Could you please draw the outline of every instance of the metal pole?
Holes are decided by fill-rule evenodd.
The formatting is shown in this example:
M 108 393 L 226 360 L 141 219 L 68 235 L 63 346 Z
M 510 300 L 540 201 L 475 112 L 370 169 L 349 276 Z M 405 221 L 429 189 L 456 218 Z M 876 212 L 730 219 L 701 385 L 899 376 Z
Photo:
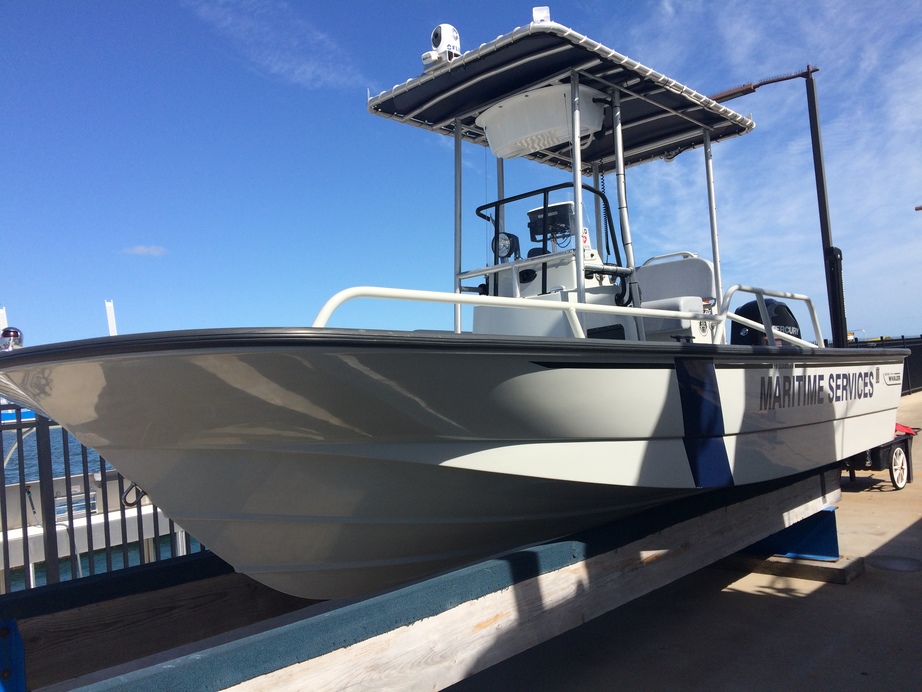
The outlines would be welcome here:
M 46 584 L 52 584 L 60 582 L 60 572 L 57 539 L 56 517 L 50 433 L 50 421 L 45 417 L 36 415 L 36 447 L 39 476 L 39 488 L 41 503 L 46 575 Z
M 716 294 L 715 312 L 719 312 L 721 307 L 722 289 L 722 283 L 716 210 L 716 201 L 713 175 L 711 142 L 709 132 L 705 128 L 703 132 L 704 138 L 704 150 L 706 173 L 712 248 L 712 254 L 714 266 L 714 274 Z
M 504 161 L 501 157 L 497 157 L 496 162 L 497 190 L 497 199 L 501 200 L 505 198 L 504 185 Z M 497 209 L 497 217 L 500 229 L 505 231 L 505 225 L 504 221 L 505 213 L 505 206 L 499 206 Z
M 572 130 L 571 137 L 574 195 L 576 228 L 572 229 L 575 239 L 575 245 L 577 292 L 577 300 L 581 303 L 585 302 L 585 276 L 582 237 L 583 224 L 582 203 L 582 183 L 580 133 L 581 126 L 580 117 L 579 88 L 579 74 L 574 70 L 571 74 L 571 98 Z
M 619 215 L 623 245 L 625 250 L 625 260 L 629 268 L 634 268 L 635 264 L 626 199 L 626 191 L 621 114 L 620 97 L 620 91 L 615 90 L 613 94 L 613 106 L 616 165 L 616 181 Z
M 847 326 L 845 310 L 843 277 L 842 272 L 842 251 L 833 246 L 829 210 L 817 99 L 816 85 L 813 76 L 813 70 L 808 66 L 805 75 L 807 98 L 815 173 L 820 225 L 825 266 L 828 298 L 833 346 L 843 348 L 847 345 Z
M 462 230 L 462 154 L 461 150 L 462 140 L 461 124 L 459 119 L 454 120 L 454 138 L 455 146 L 454 169 L 455 182 L 454 187 L 454 210 L 455 292 L 461 294 L 461 281 L 460 277 L 462 264 L 461 254 L 462 250 L 461 234 Z M 454 304 L 454 333 L 461 333 L 461 304 Z
M 602 256 L 605 245 L 605 239 L 603 230 L 603 226 L 601 204 L 601 199 L 599 194 L 593 195 L 594 201 L 594 209 L 596 233 L 596 246 L 600 256 Z M 598 162 L 594 162 L 592 166 L 593 182 L 593 186 L 596 190 L 600 190 L 600 167 Z
M 712 97 L 716 101 L 721 102 L 754 92 L 758 88 L 765 85 L 802 77 L 805 79 L 814 163 L 822 242 L 833 345 L 837 347 L 845 347 L 847 343 L 847 326 L 844 297 L 844 286 L 842 270 L 842 251 L 832 245 L 831 229 L 817 101 L 817 94 L 813 73 L 819 69 L 808 65 L 804 72 L 781 76 L 745 85 Z
M 615 89 L 612 94 L 614 144 L 616 160 L 616 184 L 622 241 L 625 252 L 625 261 L 630 269 L 635 269 L 635 263 L 626 198 L 626 189 L 621 110 L 620 91 Z M 636 273 L 632 272 L 629 276 L 622 279 L 628 282 L 630 299 L 636 308 L 642 305 L 642 298 L 639 285 L 636 279 Z M 645 337 L 644 319 L 637 317 L 635 323 L 639 340 L 644 341 Z

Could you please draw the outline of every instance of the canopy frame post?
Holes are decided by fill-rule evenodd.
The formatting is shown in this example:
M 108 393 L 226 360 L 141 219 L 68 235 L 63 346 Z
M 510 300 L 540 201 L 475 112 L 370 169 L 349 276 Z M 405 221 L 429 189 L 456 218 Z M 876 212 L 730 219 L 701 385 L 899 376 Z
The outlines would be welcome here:
M 620 90 L 614 89 L 612 93 L 614 147 L 616 163 L 616 182 L 619 218 L 623 246 L 625 251 L 625 258 L 628 268 L 634 269 L 636 265 L 634 257 L 626 195 L 626 185 L 623 142 Z
M 712 257 L 714 266 L 715 294 L 716 298 L 714 308 L 715 312 L 720 312 L 721 307 L 721 296 L 723 295 L 718 232 L 715 189 L 712 162 L 712 150 L 709 130 L 703 129 L 704 139 L 704 152 L 708 199 L 709 214 L 712 250 Z
M 576 229 L 571 229 L 575 238 L 575 257 L 577 288 L 577 302 L 582 303 L 586 301 L 584 248 L 582 243 L 583 229 L 582 186 L 582 161 L 580 141 L 580 131 L 581 127 L 580 116 L 579 73 L 574 69 L 571 73 L 570 93 L 571 97 L 571 139 L 574 194 L 574 216 L 576 225 Z
M 612 89 L 613 128 L 616 170 L 616 183 L 619 217 L 619 222 L 627 267 L 632 270 L 630 275 L 627 279 L 629 286 L 629 297 L 636 307 L 642 306 L 642 298 L 634 270 L 636 267 L 633 249 L 626 195 L 626 183 L 622 126 L 621 97 L 619 89 Z M 643 318 L 636 318 L 635 321 L 638 337 L 641 341 L 645 340 Z
M 460 119 L 456 118 L 454 123 L 454 245 L 455 293 L 462 293 L 461 275 L 462 271 L 462 152 L 462 131 Z M 461 304 L 454 304 L 454 332 L 460 334 L 462 330 L 462 321 Z

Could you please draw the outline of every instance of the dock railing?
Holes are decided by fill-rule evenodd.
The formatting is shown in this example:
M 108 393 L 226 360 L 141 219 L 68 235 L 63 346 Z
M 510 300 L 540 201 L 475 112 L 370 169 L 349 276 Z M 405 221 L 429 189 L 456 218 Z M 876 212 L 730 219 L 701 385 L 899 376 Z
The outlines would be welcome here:
M 856 339 L 848 345 L 858 348 L 904 348 L 910 350 L 910 355 L 905 359 L 904 364 L 902 391 L 903 396 L 922 391 L 922 335 L 916 336 L 904 336 L 897 337 L 880 337 L 863 340 Z
M 0 594 L 176 557 L 204 549 L 94 451 L 82 445 L 65 430 L 52 421 L 12 404 L 0 403 L 0 456 L 3 462 L 0 475 Z

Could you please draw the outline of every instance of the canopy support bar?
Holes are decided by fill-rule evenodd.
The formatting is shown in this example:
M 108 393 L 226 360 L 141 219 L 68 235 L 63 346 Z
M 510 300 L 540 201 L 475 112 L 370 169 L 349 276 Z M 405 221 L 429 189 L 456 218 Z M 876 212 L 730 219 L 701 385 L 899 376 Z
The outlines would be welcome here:
M 709 209 L 709 213 L 714 271 L 714 277 L 716 285 L 716 303 L 714 307 L 715 311 L 719 312 L 721 308 L 720 299 L 723 294 L 719 246 L 715 191 L 713 174 L 711 141 L 709 132 L 705 128 L 703 132 L 704 140 L 704 152 Z
M 579 72 L 573 69 L 570 82 L 572 123 L 571 142 L 572 149 L 574 198 L 576 228 L 572 229 L 575 239 L 575 249 L 577 289 L 577 299 L 579 303 L 584 303 L 586 298 L 585 289 L 585 262 L 582 239 L 583 229 L 582 186 L 582 163 L 580 134 L 581 130 L 579 84 Z
M 455 293 L 461 294 L 462 289 L 460 275 L 462 270 L 462 139 L 463 141 L 460 119 L 456 119 L 454 123 L 454 211 Z M 454 333 L 461 333 L 461 304 L 454 304 Z
M 622 127 L 621 94 L 620 89 L 612 89 L 613 128 L 616 163 L 616 183 L 620 225 L 623 245 L 625 250 L 625 260 L 628 268 L 632 270 L 636 267 L 633 250 L 626 196 L 626 189 Z M 633 272 L 626 279 L 629 283 L 629 294 L 636 308 L 641 305 L 641 298 L 636 276 Z M 637 318 L 635 322 L 639 339 L 644 341 L 645 335 L 643 319 Z
M 625 250 L 625 260 L 628 267 L 632 269 L 636 266 L 634 257 L 626 198 L 625 174 L 620 95 L 620 91 L 616 89 L 613 92 L 613 124 L 614 144 L 616 160 L 616 181 L 619 218 L 623 245 Z
M 504 160 L 500 157 L 496 157 L 496 171 L 497 199 L 505 199 L 504 169 Z M 498 227 L 500 231 L 505 230 L 505 207 L 500 205 L 497 209 L 497 217 Z

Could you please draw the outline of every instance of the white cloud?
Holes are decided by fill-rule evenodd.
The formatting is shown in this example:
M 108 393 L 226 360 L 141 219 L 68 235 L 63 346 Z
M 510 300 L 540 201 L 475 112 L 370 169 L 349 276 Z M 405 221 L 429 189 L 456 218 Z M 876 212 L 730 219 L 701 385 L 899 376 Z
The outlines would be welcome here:
M 126 254 L 146 256 L 159 257 L 164 255 L 168 252 L 165 247 L 153 245 L 147 246 L 139 246 L 141 245 L 123 249 L 121 254 Z
M 620 20 L 610 12 L 605 17 L 603 42 L 704 93 L 804 69 L 808 63 L 821 68 L 816 75 L 833 241 L 842 250 L 849 326 L 865 330 L 869 337 L 918 329 L 906 305 L 922 292 L 922 275 L 912 271 L 905 259 L 922 254 L 922 213 L 912 210 L 922 202 L 922 159 L 917 154 L 922 137 L 922 56 L 917 48 L 922 30 L 922 2 L 844 3 L 840 0 L 702 3 L 662 1 L 659 12 L 642 11 L 628 33 L 616 31 Z M 804 79 L 759 88 L 755 94 L 726 103 L 730 108 L 752 116 L 758 125 L 752 134 L 715 146 L 714 162 L 724 284 L 743 283 L 809 294 L 827 324 L 826 292 Z M 708 254 L 706 208 L 698 198 L 702 174 L 701 153 L 685 153 L 673 164 L 651 164 L 628 172 L 628 192 L 636 245 L 650 254 L 684 248 Z M 690 202 L 692 214 L 684 215 L 677 208 Z
M 350 86 L 367 83 L 347 54 L 335 41 L 303 19 L 286 3 L 280 0 L 186 0 L 186 5 L 192 8 L 200 19 L 212 26 L 215 31 L 230 41 L 235 50 L 245 57 L 260 72 L 309 89 L 337 86 Z

